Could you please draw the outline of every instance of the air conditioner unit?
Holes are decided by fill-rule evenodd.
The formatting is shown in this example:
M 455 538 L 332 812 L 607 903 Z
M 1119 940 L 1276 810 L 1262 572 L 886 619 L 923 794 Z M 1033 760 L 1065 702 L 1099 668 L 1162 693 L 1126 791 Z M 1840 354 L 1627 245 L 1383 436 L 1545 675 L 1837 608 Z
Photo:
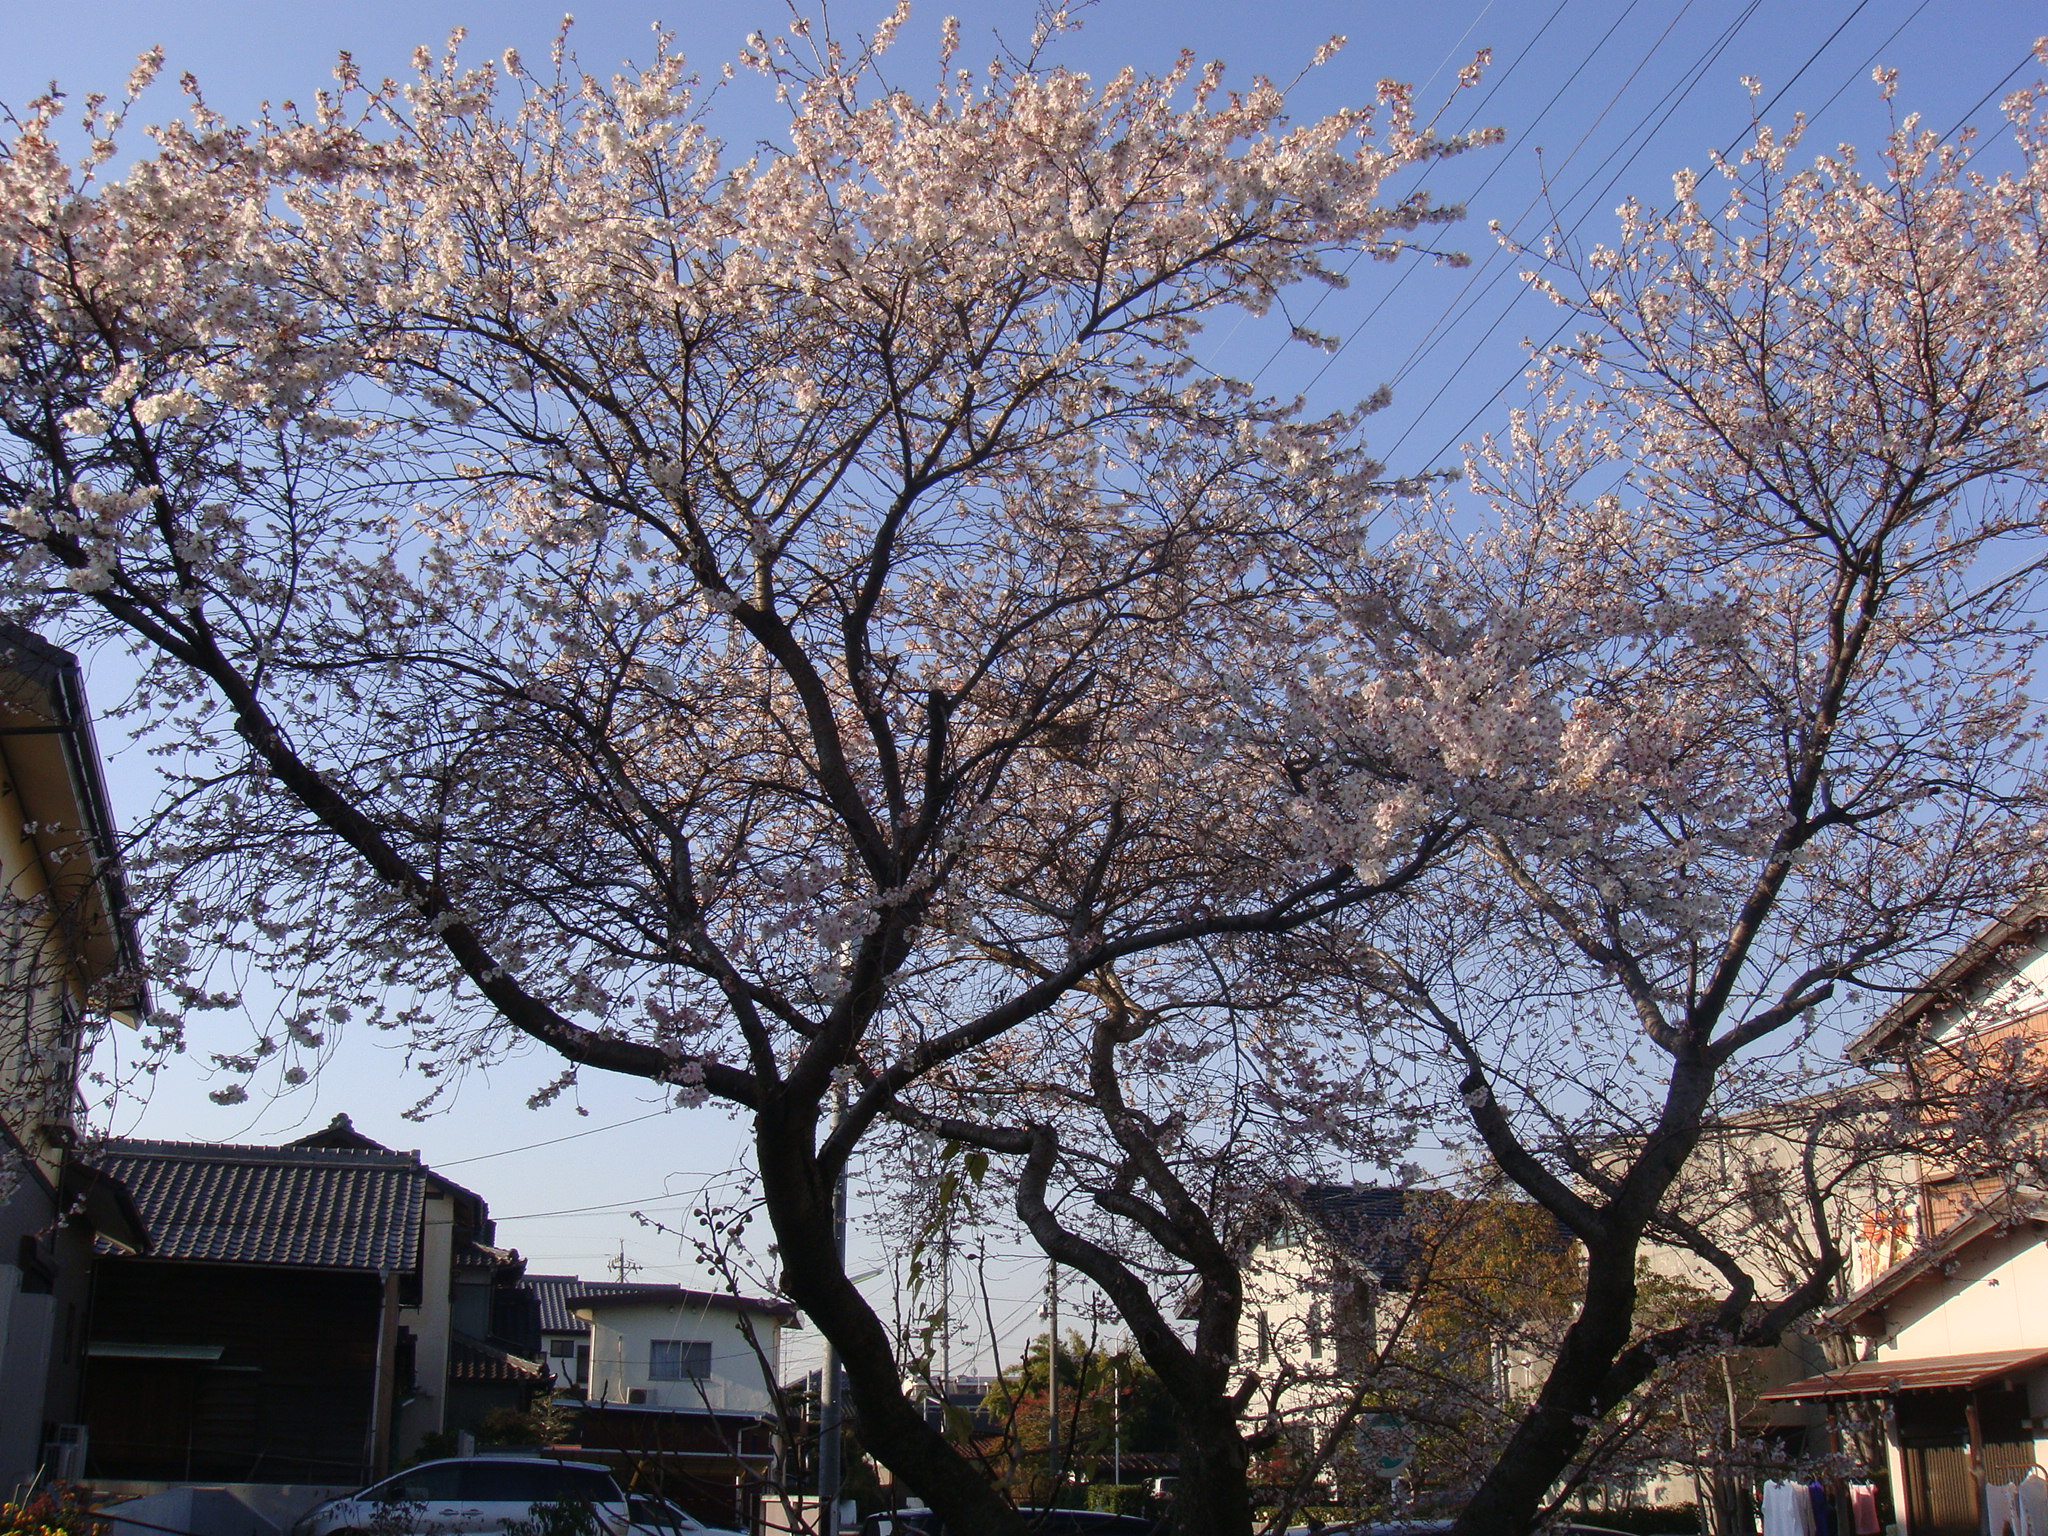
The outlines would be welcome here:
M 84 1478 L 88 1447 L 88 1426 L 76 1424 L 52 1425 L 52 1437 L 43 1447 L 43 1463 L 45 1475 L 50 1481 L 77 1482 Z
M 649 1396 L 648 1388 L 629 1388 L 627 1394 L 628 1405 L 644 1405 L 648 1402 Z

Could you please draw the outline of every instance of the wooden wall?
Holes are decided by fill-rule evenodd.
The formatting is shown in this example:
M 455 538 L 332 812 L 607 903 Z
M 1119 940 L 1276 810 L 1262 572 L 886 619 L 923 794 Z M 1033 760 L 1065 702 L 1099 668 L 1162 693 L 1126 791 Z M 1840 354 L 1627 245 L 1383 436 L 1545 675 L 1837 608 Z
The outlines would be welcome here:
M 90 1428 L 90 1474 L 102 1478 L 340 1483 L 371 1480 L 371 1437 L 381 1290 L 370 1274 L 104 1258 L 98 1268 L 90 1327 L 91 1344 L 220 1346 L 217 1362 L 88 1355 L 84 1413 Z

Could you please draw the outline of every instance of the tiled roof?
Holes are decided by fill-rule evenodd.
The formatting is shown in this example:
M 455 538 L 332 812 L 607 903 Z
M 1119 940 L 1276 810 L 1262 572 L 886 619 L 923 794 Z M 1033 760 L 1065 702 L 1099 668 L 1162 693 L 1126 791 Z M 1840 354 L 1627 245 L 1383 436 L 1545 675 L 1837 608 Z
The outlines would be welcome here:
M 635 1292 L 645 1288 L 638 1285 L 613 1282 L 589 1282 L 573 1276 L 541 1275 L 528 1274 L 520 1280 L 520 1287 L 536 1296 L 539 1312 L 539 1331 L 544 1334 L 581 1334 L 589 1332 L 589 1324 L 568 1309 L 567 1298 L 573 1295 L 581 1297 L 607 1291 Z
M 532 1385 L 547 1379 L 547 1370 L 538 1362 L 525 1360 L 500 1348 L 459 1335 L 451 1337 L 448 1361 L 448 1379 L 455 1381 Z
M 521 1263 L 517 1249 L 495 1247 L 471 1240 L 457 1245 L 452 1257 L 453 1266 L 458 1269 L 497 1269 Z
M 243 1146 L 115 1139 L 95 1161 L 127 1185 L 148 1227 L 154 1258 L 395 1273 L 413 1270 L 423 1215 L 426 1174 L 416 1159 L 405 1153 L 328 1148 Z
M 1353 1185 L 1309 1185 L 1298 1190 L 1291 1202 L 1318 1227 L 1366 1263 L 1383 1285 L 1396 1289 L 1404 1288 L 1408 1270 L 1419 1256 L 1419 1245 L 1411 1223 L 1410 1189 Z
M 665 1304 L 672 1308 L 721 1309 L 770 1315 L 792 1326 L 796 1324 L 797 1316 L 793 1307 L 785 1301 L 741 1296 L 722 1291 L 705 1291 L 674 1285 L 648 1283 L 581 1284 L 563 1299 L 568 1308 L 628 1305 L 636 1302 Z
M 321 1147 L 344 1150 L 388 1151 L 392 1149 L 359 1131 L 346 1113 L 338 1113 L 320 1130 L 286 1144 L 295 1147 Z M 476 1203 L 479 1219 L 488 1224 L 488 1203 L 477 1193 L 462 1186 L 429 1167 L 428 1172 L 433 1181 L 447 1192 Z

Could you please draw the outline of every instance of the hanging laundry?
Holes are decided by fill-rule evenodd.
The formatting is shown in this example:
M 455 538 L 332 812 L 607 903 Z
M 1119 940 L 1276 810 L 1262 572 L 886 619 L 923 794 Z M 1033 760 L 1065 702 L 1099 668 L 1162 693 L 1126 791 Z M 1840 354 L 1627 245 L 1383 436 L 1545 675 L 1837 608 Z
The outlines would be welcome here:
M 2024 1479 L 2017 1485 L 2024 1536 L 2048 1536 L 2048 1475 L 2038 1465 L 2030 1470 Z
M 1817 1536 L 1836 1536 L 1836 1526 L 1833 1506 L 1826 1486 L 1818 1478 L 1806 1485 L 1813 1517 L 1813 1528 Z
M 1985 1504 L 1986 1520 L 1989 1536 L 2027 1536 L 2018 1485 L 2012 1484 L 1988 1484 L 1985 1489 Z
M 1879 1536 L 1881 1529 L 1879 1518 L 1876 1487 L 1874 1483 L 1859 1483 L 1848 1486 L 1853 1536 Z
M 1802 1482 L 1774 1481 L 1765 1485 L 1762 1504 L 1763 1536 L 1816 1536 L 1812 1505 L 1807 1486 Z

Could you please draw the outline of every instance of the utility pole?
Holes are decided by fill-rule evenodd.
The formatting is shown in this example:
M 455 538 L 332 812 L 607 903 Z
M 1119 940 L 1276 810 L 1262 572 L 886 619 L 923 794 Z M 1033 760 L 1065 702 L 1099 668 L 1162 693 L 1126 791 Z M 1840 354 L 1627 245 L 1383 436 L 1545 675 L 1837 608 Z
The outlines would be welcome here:
M 1060 1436 L 1058 1362 L 1059 1336 L 1059 1271 L 1056 1259 L 1049 1264 L 1048 1289 L 1048 1470 L 1052 1483 L 1052 1507 L 1059 1507 L 1059 1490 L 1061 1483 L 1059 1459 L 1059 1442 Z
M 821 1525 L 824 1536 L 841 1536 L 839 1509 L 842 1476 L 841 1453 L 842 1387 L 838 1351 L 827 1339 L 820 1373 L 819 1440 L 817 1459 Z M 833 1240 L 839 1270 L 843 1276 L 846 1262 L 847 1168 L 843 1163 L 835 1180 L 831 1205 Z M 844 1081 L 834 1084 L 830 1129 L 837 1131 L 846 1107 L 847 1091 Z
M 1112 1484 L 1121 1485 L 1121 1438 L 1120 1417 L 1121 1395 L 1120 1362 L 1113 1364 L 1112 1405 L 1113 1447 L 1113 1461 Z
M 941 1431 L 945 1423 L 943 1405 L 949 1403 L 952 1389 L 950 1284 L 952 1267 L 952 1209 L 950 1201 L 942 1213 L 940 1232 L 940 1312 L 942 1325 L 940 1338 L 942 1397 Z

